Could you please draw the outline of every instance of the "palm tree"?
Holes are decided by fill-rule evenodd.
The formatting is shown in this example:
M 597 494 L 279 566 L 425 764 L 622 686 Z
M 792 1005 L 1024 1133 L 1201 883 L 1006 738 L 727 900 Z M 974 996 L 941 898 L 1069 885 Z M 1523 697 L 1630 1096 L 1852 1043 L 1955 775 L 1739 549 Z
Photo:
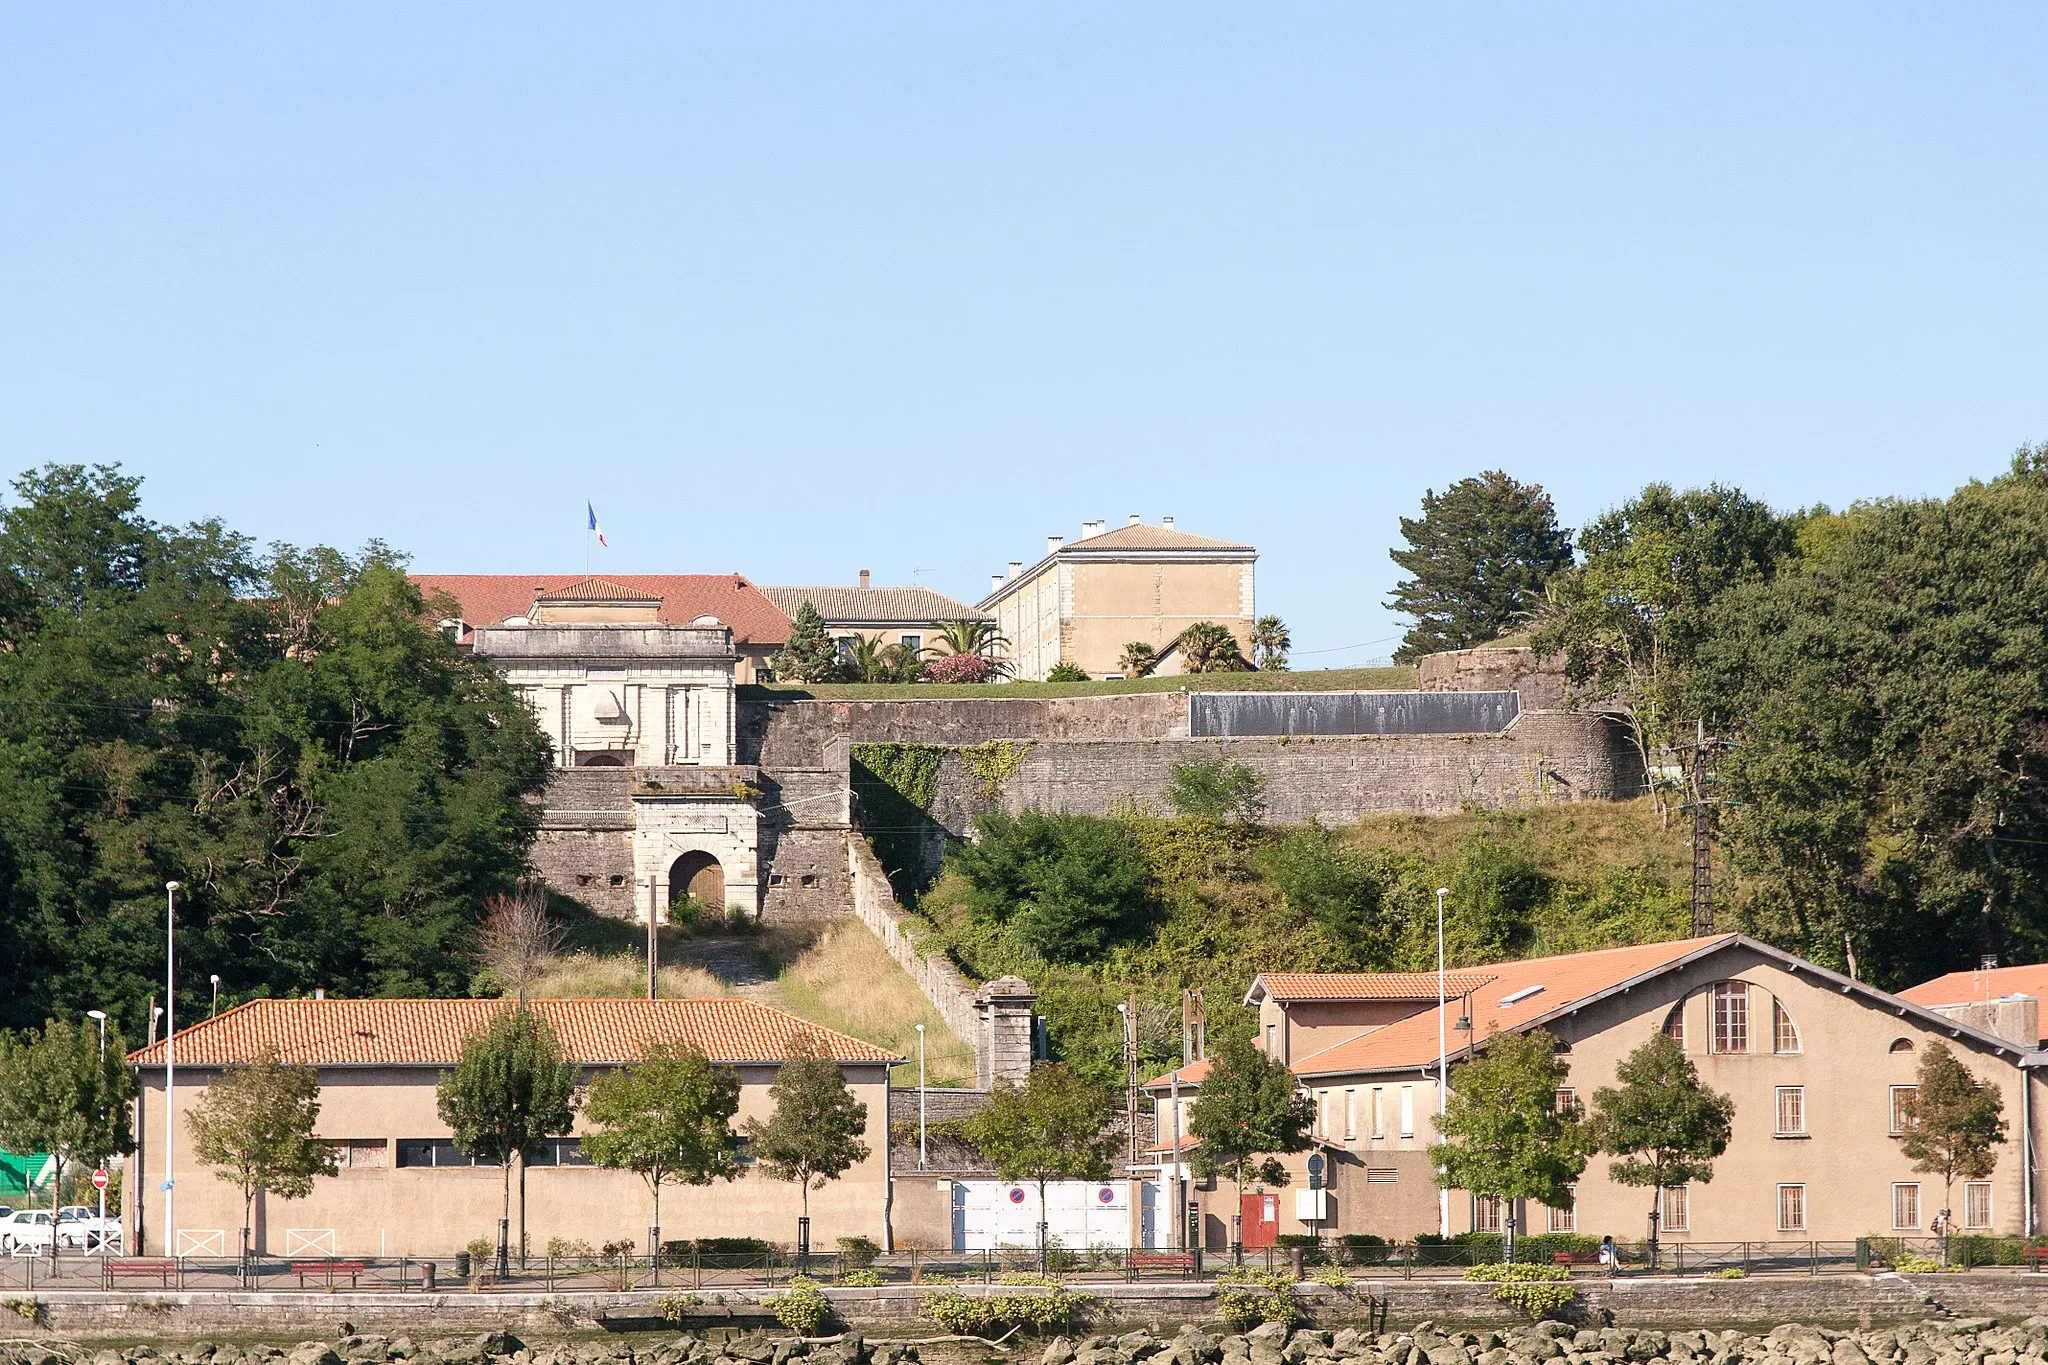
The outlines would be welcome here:
M 1287 655 L 1291 647 L 1291 636 L 1282 619 L 1275 614 L 1257 617 L 1250 636 L 1256 666 L 1262 670 L 1283 671 L 1287 669 Z
M 887 681 L 895 683 L 916 683 L 923 670 L 923 651 L 899 642 L 888 645 L 880 651 L 880 662 Z
M 1250 667 L 1235 636 L 1224 626 L 1216 622 L 1200 621 L 1184 629 L 1178 640 L 1184 673 L 1203 673 L 1249 671 Z
M 878 639 L 857 635 L 851 639 L 846 665 L 856 681 L 867 683 L 887 682 L 892 680 L 889 676 L 889 667 L 883 656 L 883 650 Z
M 1142 677 L 1151 672 L 1158 662 L 1159 652 L 1155 646 L 1143 641 L 1133 641 L 1124 646 L 1118 665 L 1128 677 Z
M 990 661 L 992 676 L 1007 676 L 1009 669 L 1007 662 L 997 652 L 1008 648 L 1009 643 L 999 632 L 994 622 L 989 620 L 957 619 L 940 623 L 938 645 L 951 654 L 978 655 Z

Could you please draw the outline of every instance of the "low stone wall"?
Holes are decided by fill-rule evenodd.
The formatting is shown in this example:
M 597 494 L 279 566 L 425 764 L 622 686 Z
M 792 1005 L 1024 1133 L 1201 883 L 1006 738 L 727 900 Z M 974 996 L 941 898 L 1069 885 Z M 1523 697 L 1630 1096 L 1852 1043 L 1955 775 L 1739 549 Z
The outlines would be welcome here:
M 883 869 L 856 830 L 845 837 L 844 846 L 855 914 L 873 931 L 957 1036 L 974 1046 L 980 1034 L 974 987 L 943 953 L 924 954 L 911 939 L 904 924 L 904 916 Z
M 1427 691 L 1468 691 L 1519 690 L 1524 709 L 1556 709 L 1566 705 L 1567 682 L 1562 672 L 1555 667 L 1545 668 L 1529 647 L 1481 648 L 1439 652 L 1418 659 L 1418 688 Z

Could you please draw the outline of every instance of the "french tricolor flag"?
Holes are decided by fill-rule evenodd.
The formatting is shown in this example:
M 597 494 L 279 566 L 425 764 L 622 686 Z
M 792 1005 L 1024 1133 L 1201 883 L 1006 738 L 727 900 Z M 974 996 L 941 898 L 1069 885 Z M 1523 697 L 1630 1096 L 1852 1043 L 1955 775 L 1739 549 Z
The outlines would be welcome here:
M 594 533 L 599 544 L 608 548 L 608 543 L 602 531 L 592 504 L 587 501 L 586 506 L 588 519 L 587 528 L 590 532 Z

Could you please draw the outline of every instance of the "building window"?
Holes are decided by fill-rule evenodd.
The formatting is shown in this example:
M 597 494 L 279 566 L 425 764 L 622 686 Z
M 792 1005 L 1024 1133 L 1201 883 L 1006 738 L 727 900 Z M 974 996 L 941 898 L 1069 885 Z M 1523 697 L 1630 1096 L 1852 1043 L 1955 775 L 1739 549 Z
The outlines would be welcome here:
M 1910 1052 L 1914 1050 L 1914 1044 L 1910 1038 L 1901 1037 L 1893 1040 L 1888 1050 L 1892 1053 Z
M 1738 981 L 1716 983 L 1712 995 L 1712 1052 L 1724 1054 L 1739 1054 L 1748 1052 L 1748 1025 L 1749 1003 L 1747 984 Z
M 1780 1001 L 1773 999 L 1774 1051 L 1778 1054 L 1796 1054 L 1802 1051 L 1798 1030 Z
M 1501 1233 L 1503 1226 L 1503 1202 L 1500 1198 L 1491 1196 L 1475 1196 L 1473 1202 L 1473 1231 L 1480 1233 Z
M 1264 1034 L 1264 1051 L 1269 1058 L 1278 1059 L 1277 1024 L 1268 1023 L 1265 1027 Z
M 769 878 L 769 884 L 771 888 L 783 885 L 785 878 L 783 874 L 771 874 Z
M 1371 1136 L 1376 1139 L 1385 1138 L 1383 1094 L 1383 1090 L 1379 1087 L 1374 1087 L 1371 1093 Z
M 1895 1136 L 1903 1134 L 1912 1125 L 1906 1112 L 1917 1093 L 1917 1085 L 1895 1085 L 1890 1088 L 1890 1133 Z
M 1568 1087 L 1560 1087 L 1554 1093 L 1554 1112 L 1561 1117 L 1570 1118 L 1578 1114 L 1574 1088 Z
M 1414 1094 L 1412 1085 L 1403 1085 L 1400 1094 L 1400 1136 L 1411 1138 L 1414 1134 Z
M 1663 1191 L 1661 1226 L 1665 1231 L 1680 1232 L 1689 1231 L 1689 1186 L 1681 1185 L 1667 1188 Z
M 388 1143 L 383 1139 L 348 1139 L 329 1142 L 338 1169 L 385 1169 L 389 1164 Z
M 1988 1182 L 1966 1182 L 1964 1190 L 1964 1225 L 1967 1230 L 1989 1230 L 1992 1226 L 1992 1184 Z
M 1893 1230 L 1917 1230 L 1921 1227 L 1920 1214 L 1920 1186 L 1916 1183 L 1893 1184 Z
M 905 649 L 913 654 L 922 653 L 922 636 L 917 634 L 902 634 L 899 641 Z
M 801 874 L 799 880 L 800 886 L 804 888 L 814 888 L 820 883 L 817 874 Z
M 1776 1136 L 1806 1136 L 1803 1100 L 1803 1087 L 1797 1086 L 1776 1087 Z
M 853 659 L 856 637 L 850 636 L 839 636 L 835 641 L 838 659 L 841 664 L 850 663 Z
M 594 1164 L 583 1152 L 581 1139 L 575 1138 L 545 1139 L 528 1159 L 527 1164 L 532 1168 L 549 1167 L 589 1167 Z
M 473 1160 L 458 1149 L 451 1139 L 400 1139 L 397 1144 L 397 1166 L 401 1168 L 450 1168 L 480 1166 L 496 1166 L 501 1163 Z
M 1684 1016 L 1685 1002 L 1682 998 L 1678 1003 L 1674 1004 L 1666 1018 L 1663 1027 L 1663 1033 L 1675 1041 L 1682 1050 L 1685 1045 L 1685 1033 Z
M 1398 1168 L 1375 1168 L 1367 1167 L 1366 1178 L 1368 1184 L 1398 1184 Z
M 1548 1231 L 1555 1233 L 1568 1233 L 1576 1231 L 1576 1210 L 1575 1187 L 1568 1187 L 1567 1201 L 1561 1206 L 1548 1208 Z
M 1356 1138 L 1356 1090 L 1347 1089 L 1344 1093 L 1344 1135 L 1347 1141 Z
M 1805 1186 L 1801 1184 L 1785 1184 L 1777 1186 L 1778 1202 L 1778 1230 L 1785 1232 L 1804 1232 L 1806 1228 Z

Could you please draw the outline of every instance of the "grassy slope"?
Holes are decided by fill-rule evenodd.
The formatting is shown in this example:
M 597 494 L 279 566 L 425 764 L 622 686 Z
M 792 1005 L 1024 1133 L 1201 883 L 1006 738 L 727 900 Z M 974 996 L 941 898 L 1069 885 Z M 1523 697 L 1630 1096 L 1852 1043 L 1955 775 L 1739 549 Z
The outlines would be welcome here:
M 1193 691 L 1267 691 L 1408 690 L 1417 686 L 1417 671 L 1409 667 L 1230 673 L 1075 683 L 1018 682 L 956 685 L 904 684 L 777 684 L 740 687 L 742 698 L 758 700 L 897 700 L 1023 697 L 1032 698 Z

